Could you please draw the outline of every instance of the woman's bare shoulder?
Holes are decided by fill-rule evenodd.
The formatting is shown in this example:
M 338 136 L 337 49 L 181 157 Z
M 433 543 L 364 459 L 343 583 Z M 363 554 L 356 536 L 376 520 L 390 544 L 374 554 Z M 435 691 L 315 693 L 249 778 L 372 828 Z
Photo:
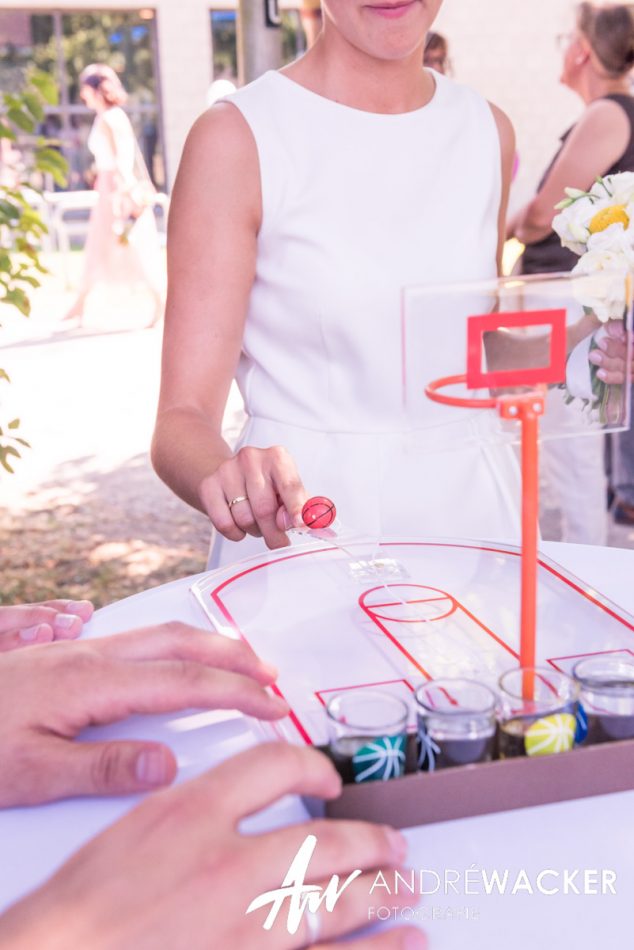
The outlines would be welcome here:
M 630 120 L 624 108 L 614 100 L 606 98 L 602 98 L 593 101 L 585 108 L 576 125 L 574 130 L 577 135 L 581 134 L 592 135 L 598 134 L 602 135 L 609 134 L 622 136 L 630 132 Z
M 261 215 L 261 203 L 259 161 L 255 141 L 249 126 L 238 109 L 229 103 L 216 103 L 195 121 L 186 140 L 174 189 L 173 205 L 179 206 L 182 200 L 193 202 L 201 209 L 205 206 L 217 216 L 220 209 L 226 208 L 232 220 L 250 220 L 257 228 Z
M 515 133 L 513 125 L 508 115 L 497 105 L 489 101 L 489 105 L 494 120 L 496 124 L 503 152 L 514 151 L 515 147 Z
M 201 114 L 194 123 L 188 135 L 185 147 L 186 152 L 194 152 L 199 159 L 215 162 L 224 158 L 249 161 L 257 160 L 257 150 L 254 138 L 250 128 L 239 109 L 229 102 L 219 102 Z

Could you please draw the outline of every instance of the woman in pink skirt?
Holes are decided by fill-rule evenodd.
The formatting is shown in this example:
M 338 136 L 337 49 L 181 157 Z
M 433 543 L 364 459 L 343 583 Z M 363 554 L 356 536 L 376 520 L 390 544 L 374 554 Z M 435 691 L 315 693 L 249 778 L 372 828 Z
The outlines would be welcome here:
M 116 73 L 106 65 L 97 64 L 86 67 L 80 77 L 80 97 L 85 104 L 97 113 L 88 138 L 88 146 L 93 154 L 97 174 L 95 188 L 99 197 L 91 213 L 85 249 L 85 261 L 77 297 L 64 319 L 76 319 L 81 326 L 87 296 L 100 281 L 110 286 L 120 283 L 130 286 L 141 283 L 146 285 L 153 297 L 154 308 L 151 326 L 161 318 L 164 306 L 164 279 L 157 232 L 152 206 L 154 190 L 142 157 L 129 119 L 122 107 L 128 97 Z

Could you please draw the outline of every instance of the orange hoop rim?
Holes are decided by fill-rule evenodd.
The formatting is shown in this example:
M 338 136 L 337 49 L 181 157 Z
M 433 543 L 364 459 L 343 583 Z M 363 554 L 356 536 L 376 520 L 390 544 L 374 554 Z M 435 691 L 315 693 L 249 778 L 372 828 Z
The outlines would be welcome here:
M 494 398 L 464 397 L 452 396 L 438 391 L 453 385 L 466 384 L 467 379 L 466 374 L 450 376 L 442 377 L 429 383 L 425 388 L 425 395 L 431 400 L 438 403 L 455 407 L 487 409 L 497 408 L 498 400 Z

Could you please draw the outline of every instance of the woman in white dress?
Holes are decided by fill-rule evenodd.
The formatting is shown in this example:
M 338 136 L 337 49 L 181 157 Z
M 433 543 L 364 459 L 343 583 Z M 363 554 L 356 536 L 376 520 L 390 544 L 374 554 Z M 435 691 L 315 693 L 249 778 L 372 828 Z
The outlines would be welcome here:
M 436 454 L 432 427 L 409 416 L 402 399 L 400 291 L 405 285 L 493 278 L 497 276 L 515 137 L 507 117 L 472 90 L 421 67 L 423 43 L 443 0 L 323 0 L 323 31 L 305 56 L 279 72 L 271 71 L 203 114 L 189 135 L 174 190 L 168 240 L 168 290 L 161 393 L 152 456 L 158 473 L 180 497 L 209 515 L 217 534 L 210 564 L 217 565 L 253 553 L 254 543 L 226 544 L 252 535 L 274 549 L 288 544 L 287 528 L 301 523 L 301 508 L 309 493 L 332 496 L 345 525 L 371 534 L 512 537 L 517 531 L 517 472 L 508 457 L 497 462 L 475 444 Z M 230 384 L 237 377 L 249 417 L 236 452 L 222 440 L 221 423 Z M 460 360 L 459 344 L 436 325 L 427 359 L 429 368 Z
M 97 113 L 87 143 L 95 162 L 97 202 L 91 213 L 84 253 L 83 268 L 77 295 L 64 319 L 75 320 L 81 325 L 88 295 L 100 282 L 106 285 L 121 284 L 131 287 L 138 283 L 146 286 L 153 299 L 153 315 L 150 325 L 154 325 L 162 316 L 164 307 L 164 278 L 157 230 L 151 203 L 153 189 L 142 159 L 130 121 L 122 106 L 128 97 L 116 73 L 108 65 L 94 64 L 85 68 L 80 75 L 80 98 Z

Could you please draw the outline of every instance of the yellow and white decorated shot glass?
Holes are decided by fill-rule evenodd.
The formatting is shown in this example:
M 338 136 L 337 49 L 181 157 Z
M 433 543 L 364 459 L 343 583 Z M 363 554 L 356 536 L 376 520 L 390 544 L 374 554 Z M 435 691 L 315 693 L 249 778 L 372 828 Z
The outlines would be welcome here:
M 498 744 L 499 758 L 508 758 L 522 756 L 542 756 L 570 751 L 575 745 L 583 729 L 579 716 L 578 700 L 579 690 L 577 683 L 568 675 L 550 668 L 515 668 L 502 675 L 499 681 L 500 702 Z

